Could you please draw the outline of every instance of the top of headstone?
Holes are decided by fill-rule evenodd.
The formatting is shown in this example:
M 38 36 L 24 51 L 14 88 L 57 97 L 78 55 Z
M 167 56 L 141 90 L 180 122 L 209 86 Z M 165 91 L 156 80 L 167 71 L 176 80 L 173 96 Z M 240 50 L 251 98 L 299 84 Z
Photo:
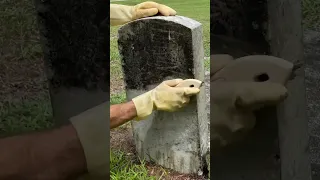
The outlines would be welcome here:
M 174 22 L 178 24 L 180 24 L 191 29 L 194 29 L 202 25 L 201 24 L 201 23 L 197 21 L 190 18 L 189 18 L 182 16 L 151 16 L 153 17 L 148 17 L 139 19 L 131 22 L 127 24 L 133 23 L 139 21 L 149 20 L 154 19 L 158 19 L 168 21 Z

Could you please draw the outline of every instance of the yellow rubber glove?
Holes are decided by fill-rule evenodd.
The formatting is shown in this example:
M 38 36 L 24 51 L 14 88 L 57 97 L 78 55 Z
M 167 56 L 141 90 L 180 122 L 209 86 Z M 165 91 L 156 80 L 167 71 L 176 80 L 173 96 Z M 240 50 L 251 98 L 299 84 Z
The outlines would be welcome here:
M 210 82 L 211 92 L 210 97 L 211 103 L 211 119 L 210 123 L 211 129 L 211 140 L 210 145 L 214 148 L 219 148 L 225 146 L 243 139 L 250 130 L 253 129 L 256 123 L 256 118 L 253 112 L 265 106 L 273 106 L 278 104 L 284 100 L 287 96 L 287 89 L 282 85 L 277 83 L 261 82 Z
M 130 6 L 114 4 L 110 4 L 110 22 L 111 26 L 120 25 L 127 23 L 134 20 L 146 17 L 153 16 L 159 13 L 165 16 L 171 16 L 176 15 L 176 11 L 169 7 L 155 2 L 147 1 L 134 6 Z
M 180 79 L 174 79 L 172 80 L 168 80 L 163 82 L 155 88 L 137 97 L 132 99 L 132 100 L 135 105 L 137 113 L 137 120 L 141 120 L 145 118 L 151 114 L 155 110 L 159 110 L 172 112 L 177 110 L 183 107 L 190 102 L 190 96 L 194 95 L 200 92 L 200 89 L 192 87 L 174 87 L 184 80 Z
M 256 123 L 256 118 L 253 112 L 265 106 L 273 106 L 278 104 L 284 100 L 287 96 L 287 89 L 282 85 L 277 83 L 263 82 L 236 82 L 214 81 L 210 83 L 211 91 L 210 95 L 211 105 L 210 104 L 211 112 L 211 118 L 210 122 L 211 130 L 211 137 L 210 144 L 212 148 L 218 149 L 224 146 L 243 140 L 248 132 L 253 129 Z M 225 54 L 219 55 L 211 55 L 211 78 L 216 73 L 231 63 L 233 63 L 233 57 Z

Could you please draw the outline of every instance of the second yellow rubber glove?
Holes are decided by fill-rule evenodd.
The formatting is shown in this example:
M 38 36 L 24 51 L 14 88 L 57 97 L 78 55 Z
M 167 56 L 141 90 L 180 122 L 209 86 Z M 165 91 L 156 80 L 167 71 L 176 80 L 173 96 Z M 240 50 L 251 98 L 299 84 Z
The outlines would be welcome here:
M 172 80 L 168 80 L 163 82 L 155 88 L 137 97 L 132 99 L 132 100 L 135 105 L 137 113 L 137 117 L 136 120 L 141 120 L 145 118 L 151 114 L 155 110 L 159 110 L 172 112 L 175 111 L 189 103 L 190 99 L 190 96 L 194 95 L 200 92 L 199 88 L 189 87 L 174 87 L 184 80 L 180 79 L 174 79 Z
M 146 17 L 153 16 L 159 13 L 165 16 L 171 16 L 176 15 L 176 11 L 169 7 L 155 2 L 147 1 L 134 6 L 130 6 L 114 4 L 110 4 L 110 22 L 111 26 L 120 25 L 127 23 L 134 20 Z

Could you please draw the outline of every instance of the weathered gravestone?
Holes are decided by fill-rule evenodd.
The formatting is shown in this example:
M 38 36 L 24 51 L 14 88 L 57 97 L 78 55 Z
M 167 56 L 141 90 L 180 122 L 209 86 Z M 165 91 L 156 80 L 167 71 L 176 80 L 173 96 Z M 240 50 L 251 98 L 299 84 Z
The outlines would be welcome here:
M 128 101 L 129 100 L 153 88 L 166 79 L 179 78 L 185 79 L 190 78 L 198 79 L 204 82 L 204 56 L 202 36 L 202 27 L 200 23 L 194 20 L 180 16 L 167 17 L 159 16 L 141 19 L 130 23 L 120 28 L 119 33 L 119 51 L 121 56 L 125 80 Z M 183 173 L 197 173 L 204 164 L 203 155 L 208 152 L 209 130 L 206 108 L 206 98 L 204 88 L 202 86 L 200 94 L 193 98 L 188 106 L 177 112 L 172 113 L 168 112 L 155 111 L 147 120 L 139 122 L 132 123 L 135 142 L 137 151 L 139 156 L 148 160 Z
M 53 111 L 55 125 L 58 126 L 69 123 L 69 118 L 109 100 L 110 96 L 109 79 L 109 58 L 108 54 L 109 50 L 109 20 L 108 13 L 109 2 L 92 0 L 86 1 L 62 1 L 36 0 L 35 2 L 44 54 L 44 59 L 46 67 L 46 72 L 50 87 L 50 94 Z
M 304 50 L 306 62 L 305 75 L 306 73 L 306 92 L 308 111 L 309 124 L 310 142 L 310 156 L 313 180 L 317 180 L 320 179 L 320 98 L 319 93 L 320 95 L 320 72 L 319 74 L 320 66 L 319 62 L 320 58 L 320 30 L 304 30 Z
M 270 53 L 275 56 L 280 57 L 292 62 L 295 65 L 291 80 L 287 84 L 289 95 L 285 102 L 278 107 L 279 144 L 280 148 L 281 170 L 281 180 L 298 180 L 319 179 L 317 178 L 312 178 L 310 161 L 309 156 L 309 142 L 308 125 L 305 80 L 305 61 L 303 53 L 303 37 L 301 4 L 301 0 L 283 0 L 271 1 L 268 1 L 268 7 L 269 27 L 268 32 L 270 44 Z
M 301 1 L 297 0 L 253 1 L 245 0 L 247 1 L 211 1 L 211 42 L 211 54 L 229 54 L 236 58 L 248 55 L 259 54 L 268 54 L 285 59 L 291 62 L 295 65 L 294 71 L 292 77 L 287 84 L 289 92 L 289 96 L 286 101 L 277 108 L 264 109 L 261 111 L 257 112 L 257 124 L 255 128 L 249 136 L 242 144 L 227 148 L 222 154 L 215 154 L 215 152 L 211 152 L 211 178 L 218 180 L 255 180 L 259 179 L 264 180 L 307 180 L 311 178 L 310 164 L 308 153 L 308 139 L 305 97 L 304 74 L 304 67 L 302 43 L 301 10 Z

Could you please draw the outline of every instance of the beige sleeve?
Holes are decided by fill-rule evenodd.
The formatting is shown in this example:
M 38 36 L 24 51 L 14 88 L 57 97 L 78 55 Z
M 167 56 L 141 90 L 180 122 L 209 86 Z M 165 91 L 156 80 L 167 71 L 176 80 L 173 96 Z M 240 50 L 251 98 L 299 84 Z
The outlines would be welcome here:
M 109 114 L 110 102 L 105 102 L 78 115 L 71 118 L 70 120 L 72 124 L 75 128 L 78 136 L 83 148 L 86 160 L 89 176 L 94 177 L 103 177 L 108 178 L 110 177 L 109 168 L 110 149 L 109 146 L 110 131 L 109 122 L 110 115 Z
M 121 25 L 131 21 L 133 18 L 133 10 L 132 6 L 121 5 L 115 4 L 110 4 L 110 25 L 112 26 Z

